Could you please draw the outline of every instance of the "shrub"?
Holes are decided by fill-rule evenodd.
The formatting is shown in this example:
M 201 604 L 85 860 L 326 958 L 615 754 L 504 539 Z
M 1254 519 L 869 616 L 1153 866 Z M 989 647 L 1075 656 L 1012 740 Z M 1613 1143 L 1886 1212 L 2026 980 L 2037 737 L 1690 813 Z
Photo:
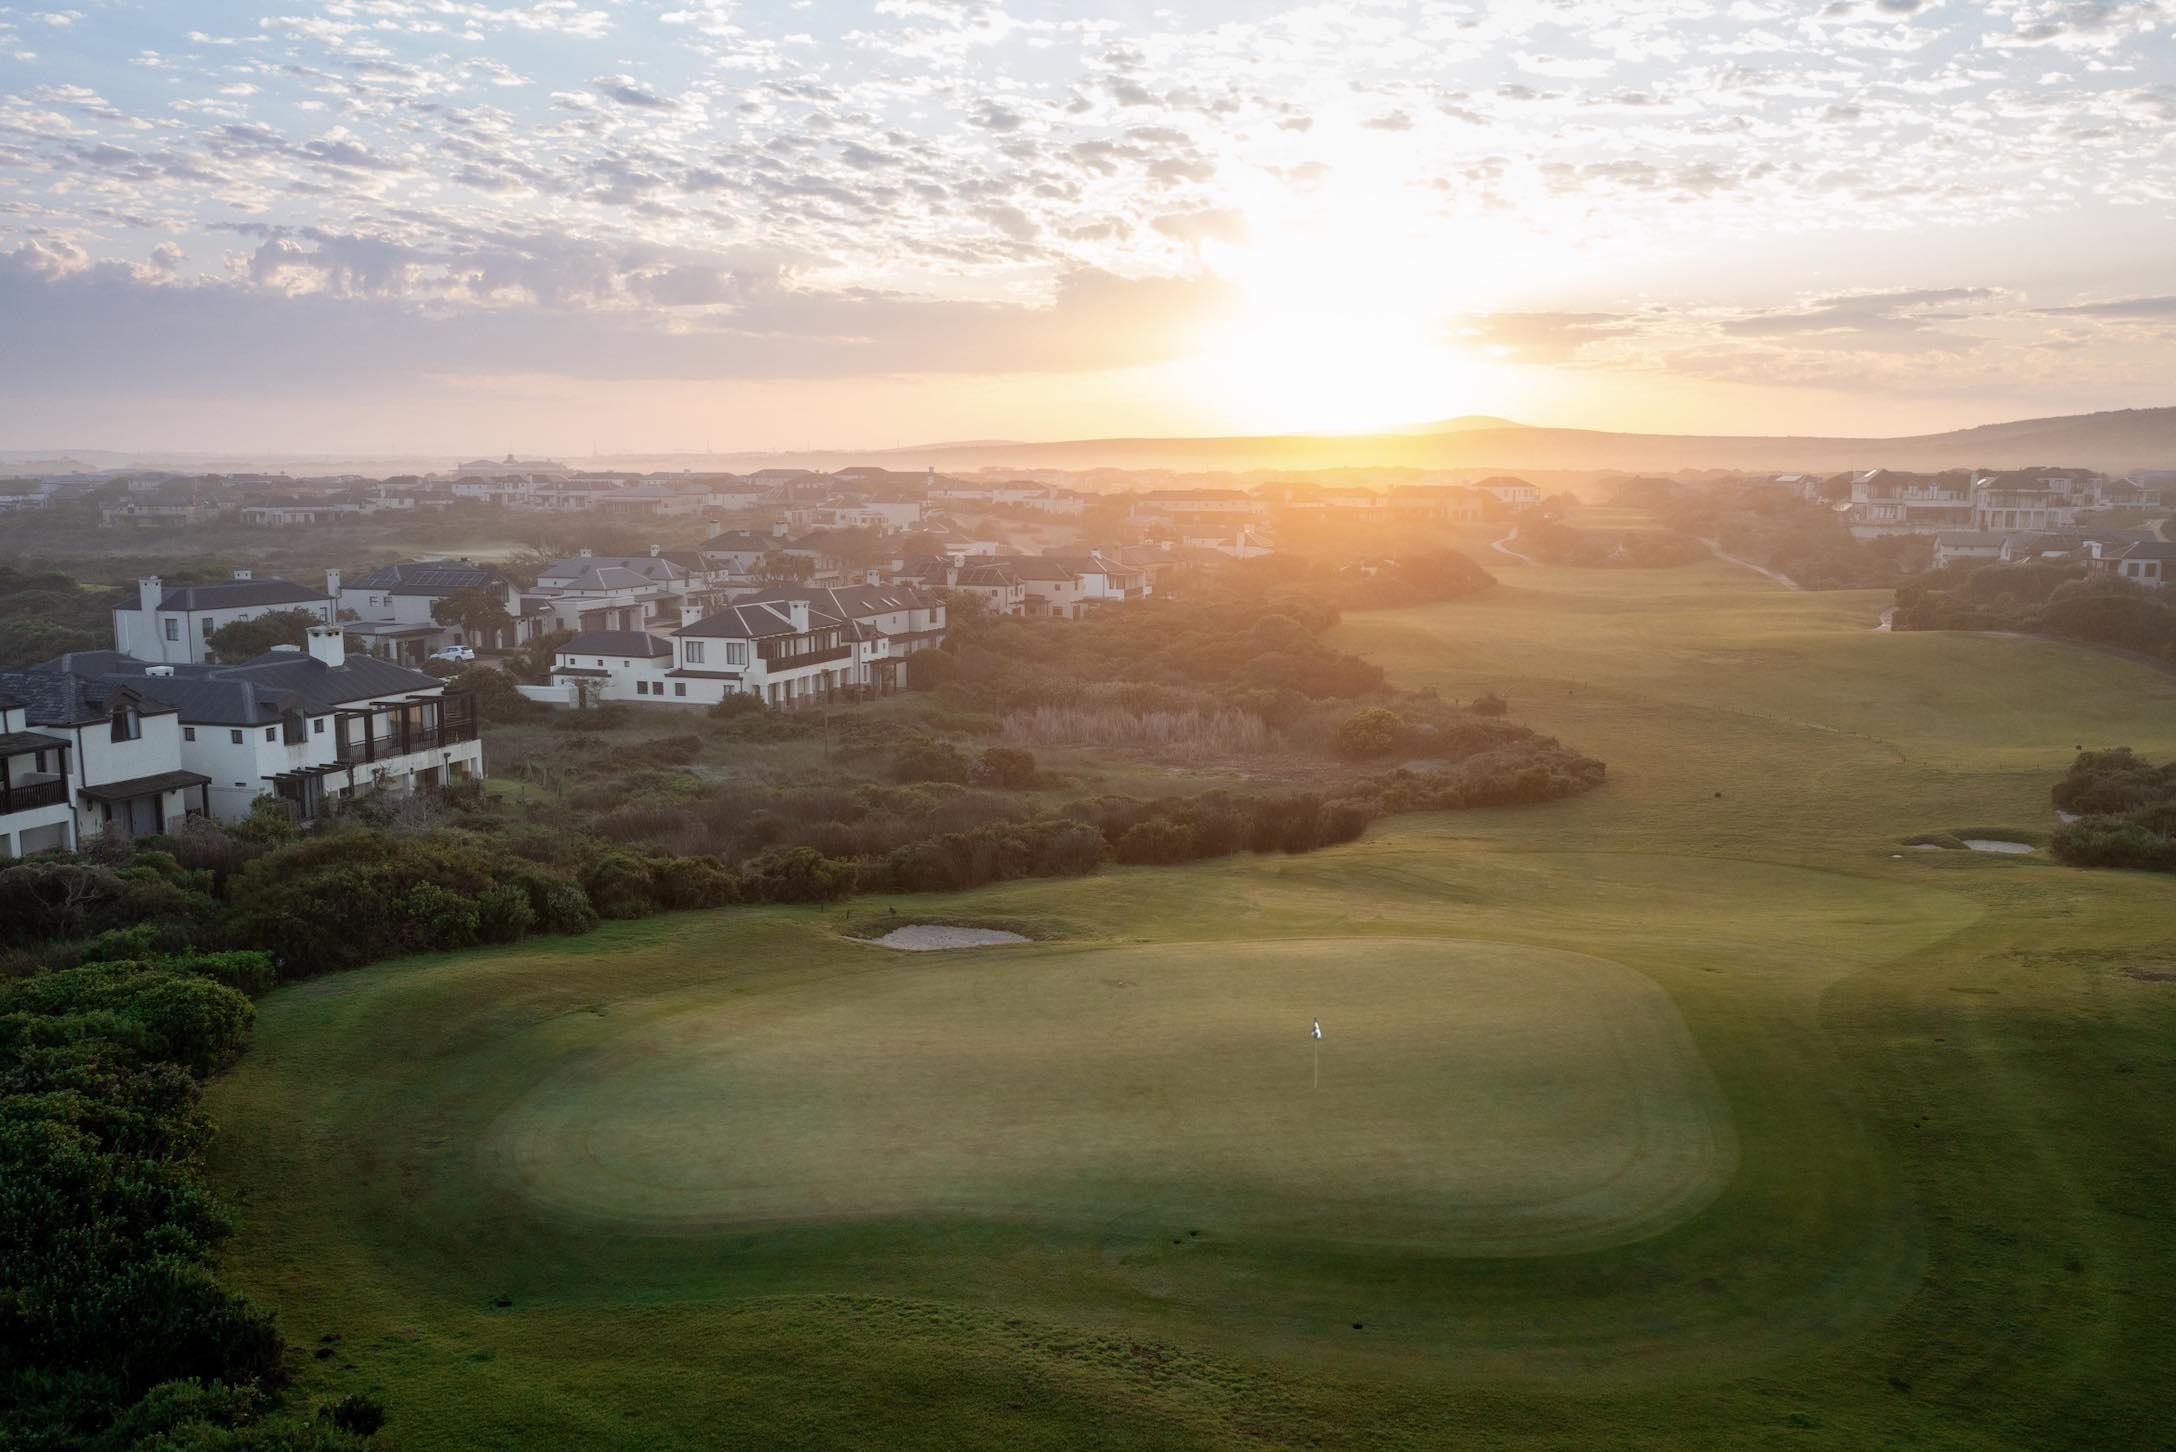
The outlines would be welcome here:
M 1405 730 L 1405 722 L 1397 713 L 1383 708 L 1368 708 L 1349 716 L 1337 729 L 1334 744 L 1339 754 L 1352 759 L 1367 759 L 1381 757 L 1396 748 Z
M 1025 790 L 1033 787 L 1038 779 L 1037 761 L 1031 751 L 1013 747 L 993 746 L 982 753 L 972 773 L 975 782 L 1015 790 Z
M 831 902 L 848 895 L 855 887 L 855 875 L 850 864 L 837 862 L 812 849 L 806 847 L 763 854 L 748 865 L 743 874 L 749 900 L 793 904 Z
M 891 764 L 893 779 L 903 782 L 947 782 L 964 784 L 969 780 L 974 764 L 966 754 L 950 743 L 929 736 L 917 736 L 904 743 L 893 755 Z
M 729 905 L 740 900 L 740 880 L 726 864 L 713 857 L 679 856 L 658 859 L 651 862 L 651 879 L 657 902 L 667 910 L 707 909 Z
M 905 677 L 907 688 L 916 691 L 932 691 L 955 680 L 959 674 L 959 663 L 957 657 L 947 651 L 931 649 L 914 652 L 906 656 Z
M 1509 704 L 1504 698 L 1493 692 L 1489 692 L 1469 703 L 1465 709 L 1473 714 L 1488 717 L 1502 717 L 1509 711 Z
M 643 858 L 625 851 L 607 851 L 590 860 L 582 869 L 579 879 L 581 887 L 597 914 L 605 919 L 630 919 L 649 915 L 659 908 L 649 864 Z

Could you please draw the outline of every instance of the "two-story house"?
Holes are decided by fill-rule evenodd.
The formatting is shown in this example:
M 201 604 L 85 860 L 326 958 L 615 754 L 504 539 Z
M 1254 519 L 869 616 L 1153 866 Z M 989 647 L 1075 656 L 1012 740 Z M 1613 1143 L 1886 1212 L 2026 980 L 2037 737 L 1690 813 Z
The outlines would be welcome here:
M 520 595 L 510 579 L 496 568 L 463 558 L 404 561 L 381 566 L 351 583 L 344 583 L 338 571 L 328 572 L 328 589 L 336 596 L 350 636 L 362 641 L 372 654 L 418 666 L 434 651 L 449 644 L 499 650 L 525 643 L 533 622 L 522 619 Z M 440 601 L 461 591 L 479 591 L 500 603 L 515 622 L 490 639 L 473 638 L 460 625 L 440 625 L 433 613 Z
M 227 624 L 284 611 L 303 611 L 328 624 L 337 618 L 338 603 L 332 593 L 305 588 L 282 579 L 255 580 L 249 570 L 237 570 L 230 581 L 166 588 L 158 575 L 139 579 L 137 603 L 114 611 L 115 651 L 138 660 L 156 663 L 202 663 L 211 657 L 207 641 L 212 633 Z
M 223 820 L 240 819 L 267 793 L 288 801 L 299 821 L 315 820 L 335 799 L 348 799 L 377 790 L 404 792 L 483 776 L 484 766 L 474 699 L 427 674 L 347 649 L 340 626 L 312 627 L 306 648 L 282 647 L 234 665 L 145 663 L 110 651 L 68 654 L 37 668 L 78 677 L 95 699 L 123 687 L 135 697 L 171 709 L 178 720 L 180 767 L 205 778 L 200 795 L 204 808 Z
M 58 735 L 30 729 L 24 701 L 0 693 L 0 859 L 20 858 L 41 851 L 75 846 L 68 742 Z
M 903 687 L 906 656 L 941 645 L 947 629 L 946 606 L 940 598 L 899 586 L 862 585 L 858 586 L 768 589 L 738 603 L 743 605 L 801 602 L 817 613 L 860 627 L 857 656 L 861 668 L 845 683 L 881 692 Z
M 30 729 L 65 741 L 70 805 L 74 808 L 74 836 L 77 843 L 93 840 L 115 828 L 131 838 L 171 830 L 189 813 L 209 811 L 208 777 L 185 768 L 181 757 L 182 729 L 177 710 L 116 680 L 92 681 L 48 665 L 37 669 L 0 672 L 0 693 L 21 703 Z

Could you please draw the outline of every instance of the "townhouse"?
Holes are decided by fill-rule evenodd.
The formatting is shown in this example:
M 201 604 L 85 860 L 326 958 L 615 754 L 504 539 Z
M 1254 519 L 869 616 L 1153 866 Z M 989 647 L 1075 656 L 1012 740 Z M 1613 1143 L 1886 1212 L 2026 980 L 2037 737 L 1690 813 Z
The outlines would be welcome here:
M 2105 554 L 2095 561 L 2094 568 L 2134 584 L 2153 589 L 2176 588 L 2176 543 L 2155 540 L 2132 543 L 2111 554 Z
M 26 702 L 0 688 L 0 859 L 20 858 L 39 851 L 74 847 L 73 773 L 69 743 L 60 736 L 29 728 Z
M 375 569 L 347 584 L 338 571 L 328 572 L 327 588 L 336 598 L 350 638 L 361 642 L 370 653 L 418 667 L 436 650 L 453 644 L 496 650 L 525 643 L 536 632 L 537 617 L 523 618 L 521 596 L 511 580 L 497 568 L 470 560 L 437 558 L 395 562 Z M 441 601 L 465 591 L 478 592 L 496 601 L 514 621 L 488 638 L 475 638 L 464 626 L 441 624 L 433 614 Z
M 154 722 L 171 714 L 179 733 L 176 768 L 193 776 L 178 788 L 198 791 L 198 808 L 226 821 L 245 817 L 261 795 L 285 799 L 299 822 L 315 821 L 335 803 L 377 790 L 407 792 L 483 776 L 484 762 L 474 698 L 448 690 L 439 678 L 347 649 L 340 626 L 311 627 L 306 648 L 278 647 L 247 662 L 232 665 L 151 663 L 111 651 L 65 654 L 29 674 L 74 677 L 87 701 L 112 713 L 116 700 L 133 704 L 146 740 Z M 111 756 L 114 772 L 156 765 L 165 758 L 148 749 L 134 757 Z M 96 729 L 80 742 L 87 751 Z M 171 797 L 158 810 L 171 812 Z
M 302 611 L 327 624 L 336 620 L 339 603 L 332 592 L 311 589 L 280 579 L 256 580 L 248 570 L 236 570 L 231 581 L 167 588 L 157 575 L 139 579 L 137 604 L 114 610 L 115 650 L 136 659 L 153 663 L 196 664 L 210 659 L 208 637 L 223 625 L 285 611 Z
M 942 645 L 948 622 L 943 600 L 900 586 L 862 585 L 858 586 L 770 589 L 737 603 L 744 605 L 806 604 L 814 615 L 827 616 L 856 628 L 858 671 L 846 684 L 883 692 L 904 687 L 907 656 Z
M 181 757 L 182 727 L 175 707 L 149 697 L 120 680 L 87 680 L 49 665 L 37 669 L 0 672 L 0 695 L 14 699 L 23 709 L 29 729 L 65 742 L 64 770 L 72 812 L 73 843 L 91 842 L 112 829 L 132 837 L 171 830 L 190 812 L 209 812 L 208 777 L 187 768 Z

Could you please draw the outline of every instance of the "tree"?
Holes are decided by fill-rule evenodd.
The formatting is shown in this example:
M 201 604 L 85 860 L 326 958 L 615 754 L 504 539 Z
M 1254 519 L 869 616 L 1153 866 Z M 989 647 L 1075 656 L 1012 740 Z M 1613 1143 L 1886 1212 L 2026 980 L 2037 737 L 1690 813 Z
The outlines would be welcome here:
M 506 664 L 517 679 L 535 683 L 544 683 L 549 679 L 556 654 L 565 643 L 574 638 L 574 632 L 563 629 L 556 629 L 534 639 L 515 653 Z
M 514 677 L 497 667 L 478 664 L 467 667 L 449 679 L 449 688 L 471 694 L 483 721 L 497 723 L 527 719 L 537 714 L 541 708 L 520 694 Z
M 304 646 L 308 629 L 324 623 L 315 613 L 302 610 L 286 610 L 235 621 L 214 630 L 206 637 L 206 644 L 221 662 L 234 663 L 250 660 L 280 645 Z
M 435 601 L 432 608 L 432 619 L 439 624 L 458 628 L 464 632 L 465 644 L 497 647 L 503 633 L 512 630 L 515 622 L 498 595 L 482 588 L 463 588 Z
M 1340 755 L 1357 759 L 1380 757 L 1393 750 L 1405 732 L 1405 722 L 1397 713 L 1383 708 L 1367 708 L 1353 714 L 1340 725 L 1335 735 L 1335 746 Z
M 765 554 L 758 565 L 758 577 L 766 583 L 785 584 L 805 582 L 814 572 L 814 561 L 805 556 L 790 554 L 782 550 L 774 550 Z

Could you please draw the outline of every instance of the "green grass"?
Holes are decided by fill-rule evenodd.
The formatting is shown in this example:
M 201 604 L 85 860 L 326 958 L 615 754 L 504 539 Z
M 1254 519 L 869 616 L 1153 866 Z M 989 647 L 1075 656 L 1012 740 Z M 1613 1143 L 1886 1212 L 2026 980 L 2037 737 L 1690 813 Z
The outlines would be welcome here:
M 1524 569 L 1484 602 L 1350 618 L 1338 643 L 1456 699 L 1501 690 L 1520 716 L 1611 761 L 1603 791 L 1549 807 L 1390 819 L 1353 847 L 898 901 L 903 921 L 1060 924 L 1058 941 L 916 956 L 847 941 L 889 904 L 675 916 L 520 948 L 386 965 L 279 991 L 261 1005 L 257 1048 L 212 1093 L 218 1182 L 244 1205 L 228 1268 L 305 1346 L 336 1332 L 335 1357 L 305 1362 L 299 1400 L 378 1389 L 401 1447 L 1284 1446 L 2104 1448 L 2165 1445 L 2172 1435 L 2161 1369 L 2176 1352 L 2176 1254 L 2166 1109 L 2176 1076 L 2175 900 L 2168 880 L 1897 844 L 1942 822 L 2053 823 L 2045 792 L 2078 744 L 2176 750 L 2176 681 L 2041 642 L 1871 633 L 1877 596 L 1786 593 L 1726 565 L 1659 571 Z M 1305 1023 L 1325 1025 L 1319 1091 Z

